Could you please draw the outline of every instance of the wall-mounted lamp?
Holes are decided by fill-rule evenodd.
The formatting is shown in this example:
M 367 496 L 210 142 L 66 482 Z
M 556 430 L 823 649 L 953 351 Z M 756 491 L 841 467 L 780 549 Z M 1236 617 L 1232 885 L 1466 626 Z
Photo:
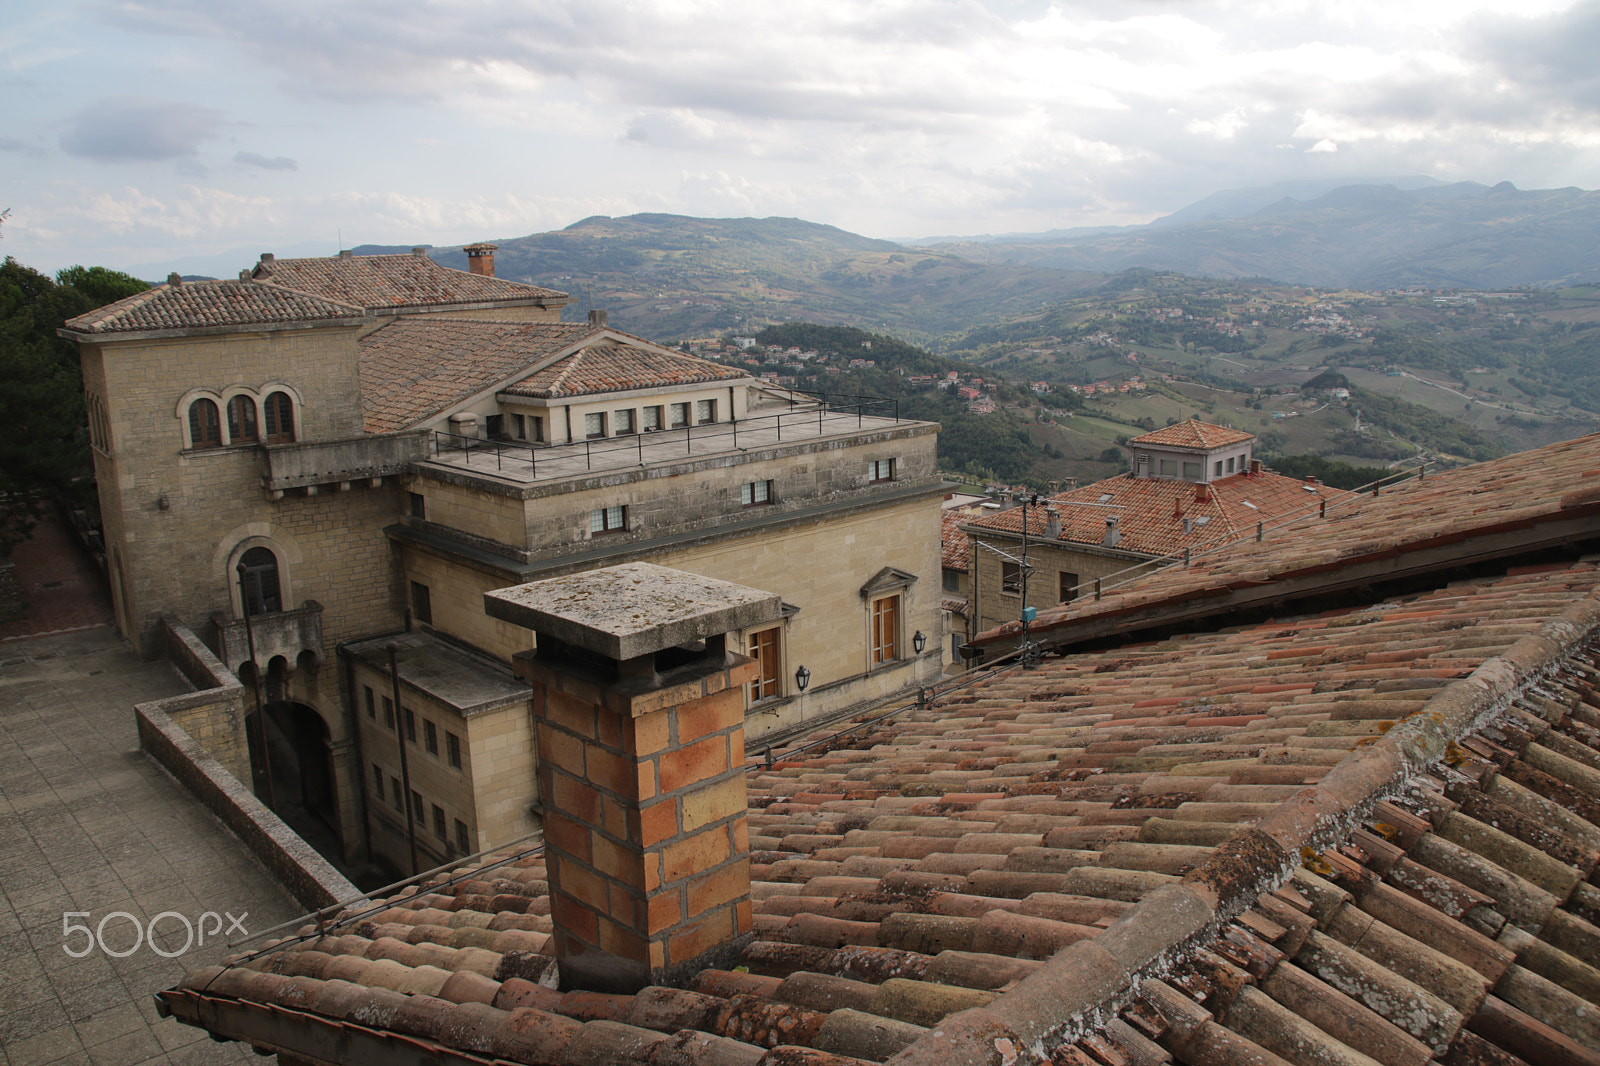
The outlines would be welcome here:
M 806 690 L 809 684 L 811 676 L 811 671 L 802 664 L 795 672 L 795 680 L 798 691 L 802 693 Z
M 927 642 L 927 637 L 922 631 L 917 630 L 912 639 L 913 647 L 916 653 L 920 655 L 925 649 Z

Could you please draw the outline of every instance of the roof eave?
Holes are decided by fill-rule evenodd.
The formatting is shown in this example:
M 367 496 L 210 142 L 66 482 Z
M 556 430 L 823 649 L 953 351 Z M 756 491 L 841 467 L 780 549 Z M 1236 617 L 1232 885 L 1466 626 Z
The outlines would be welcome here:
M 372 321 L 367 316 L 348 316 L 339 318 L 307 319 L 281 322 L 247 323 L 155 330 L 126 330 L 82 331 L 61 327 L 56 330 L 57 336 L 80 343 L 103 343 L 113 341 L 153 340 L 251 333 L 274 332 L 324 328 L 358 328 Z

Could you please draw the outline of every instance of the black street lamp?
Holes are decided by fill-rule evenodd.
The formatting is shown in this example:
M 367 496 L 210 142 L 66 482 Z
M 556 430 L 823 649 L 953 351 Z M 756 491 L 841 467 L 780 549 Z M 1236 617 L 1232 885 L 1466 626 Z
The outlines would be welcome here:
M 920 655 L 925 650 L 927 642 L 927 637 L 921 630 L 917 630 L 912 639 L 913 648 L 916 653 Z
M 797 688 L 799 692 L 804 693 L 808 687 L 811 677 L 811 671 L 803 665 L 799 666 L 794 675 Z

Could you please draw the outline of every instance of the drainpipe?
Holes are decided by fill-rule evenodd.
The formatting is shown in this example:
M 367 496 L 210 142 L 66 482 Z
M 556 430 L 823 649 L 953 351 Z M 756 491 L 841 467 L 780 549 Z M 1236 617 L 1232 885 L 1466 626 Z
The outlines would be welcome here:
M 353 665 L 345 651 L 348 641 L 337 646 L 336 651 L 341 663 L 345 691 L 343 702 L 356 754 L 361 785 L 355 791 L 359 812 L 365 858 L 370 862 L 372 855 L 371 827 L 367 803 L 367 768 L 361 734 L 360 717 L 360 708 L 355 695 L 355 681 Z
M 416 813 L 413 809 L 413 795 L 410 785 L 407 745 L 408 741 L 405 714 L 401 704 L 401 690 L 397 664 L 398 643 L 391 641 L 386 646 L 389 658 L 393 698 L 397 718 L 396 729 L 404 793 L 403 806 L 406 817 L 406 825 L 410 864 L 410 875 L 419 873 L 416 838 Z

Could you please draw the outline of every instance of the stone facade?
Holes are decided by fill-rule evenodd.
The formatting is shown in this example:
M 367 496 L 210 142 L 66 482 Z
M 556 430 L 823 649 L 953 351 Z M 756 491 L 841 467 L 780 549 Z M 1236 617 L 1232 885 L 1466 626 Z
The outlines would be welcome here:
M 538 750 L 526 687 L 506 673 L 511 659 L 535 643 L 529 631 L 485 615 L 483 594 L 501 586 L 647 559 L 776 593 L 786 606 L 779 619 L 728 638 L 761 658 L 755 678 L 737 689 L 753 702 L 752 731 L 789 725 L 933 679 L 947 651 L 939 602 L 937 427 L 864 409 L 843 414 L 803 397 L 777 394 L 737 371 L 667 351 L 604 326 L 559 323 L 563 295 L 442 269 L 411 256 L 264 261 L 248 279 L 163 286 L 70 322 L 63 334 L 80 342 L 118 627 L 150 655 L 162 653 L 158 622 L 165 615 L 198 634 L 249 684 L 257 670 L 273 714 L 315 713 L 321 736 L 300 717 L 279 724 L 332 775 L 325 801 L 348 855 L 371 853 L 407 868 L 413 843 L 424 866 L 501 843 L 537 828 Z M 426 669 L 404 666 L 393 726 L 384 720 L 393 682 L 373 640 L 427 643 L 418 660 L 468 654 L 481 676 L 521 685 L 520 695 L 491 698 L 438 685 Z M 251 596 L 261 624 L 254 665 L 243 647 L 242 616 Z M 433 305 L 404 304 L 416 276 L 428 291 L 462 296 Z M 292 409 L 292 433 L 267 439 L 273 403 Z M 249 591 L 265 558 L 274 592 Z M 261 423 L 241 432 L 231 421 L 236 404 Z M 687 424 L 674 428 L 671 405 L 688 404 Z M 226 723 L 185 722 L 202 736 Z M 543 411 L 542 441 L 531 432 L 533 413 Z M 604 414 L 596 440 L 584 415 Z M 418 732 L 402 746 L 407 711 Z M 929 651 L 911 650 L 920 631 Z

